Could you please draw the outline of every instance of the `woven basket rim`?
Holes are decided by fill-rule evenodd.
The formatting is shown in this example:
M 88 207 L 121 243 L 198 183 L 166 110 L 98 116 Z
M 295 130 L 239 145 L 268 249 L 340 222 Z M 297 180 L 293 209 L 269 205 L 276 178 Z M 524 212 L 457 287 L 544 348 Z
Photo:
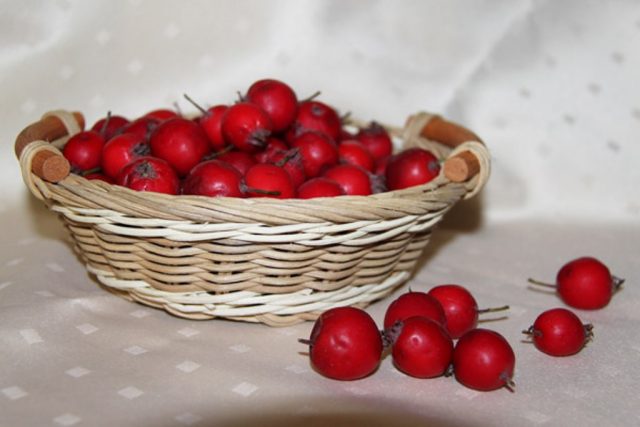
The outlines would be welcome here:
M 27 185 L 36 196 L 49 202 L 58 203 L 72 209 L 81 208 L 110 210 L 141 218 L 185 219 L 206 222 L 272 223 L 279 224 L 302 222 L 324 222 L 330 216 L 332 222 L 348 222 L 360 219 L 388 219 L 410 214 L 420 214 L 420 202 L 438 202 L 444 193 L 445 206 L 474 194 L 485 184 L 487 175 L 481 179 L 478 175 L 464 183 L 451 182 L 444 176 L 443 167 L 436 178 L 425 184 L 398 190 L 387 191 L 369 195 L 347 195 L 306 199 L 291 198 L 285 199 L 266 197 L 241 198 L 237 197 L 214 197 L 195 195 L 172 195 L 153 192 L 142 192 L 97 180 L 89 180 L 79 175 L 71 174 L 57 183 L 46 182 L 30 172 L 29 159 L 21 158 L 21 164 Z M 441 162 L 470 144 L 480 145 L 481 149 L 479 155 L 489 156 L 483 144 L 471 141 L 453 149 L 437 142 L 428 140 L 418 135 L 409 135 L 404 131 L 385 125 L 392 135 L 401 141 L 401 146 L 395 145 L 394 155 L 402 149 L 418 147 L 432 151 Z M 48 144 L 43 141 L 33 143 L 31 152 L 42 148 L 59 151 L 74 133 Z M 57 111 L 46 114 L 57 114 L 69 120 L 68 111 Z

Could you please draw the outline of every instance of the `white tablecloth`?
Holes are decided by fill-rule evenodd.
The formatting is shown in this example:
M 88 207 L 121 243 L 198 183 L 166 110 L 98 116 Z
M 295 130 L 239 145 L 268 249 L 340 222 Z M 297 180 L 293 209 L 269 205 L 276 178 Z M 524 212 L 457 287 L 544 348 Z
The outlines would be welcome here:
M 587 426 L 640 424 L 636 387 L 640 379 L 639 221 L 640 91 L 636 82 L 640 65 L 640 3 L 632 1 L 367 1 L 191 1 L 178 3 L 162 1 L 57 1 L 0 2 L 0 43 L 1 133 L 6 147 L 0 158 L 2 240 L 0 253 L 0 426 L 86 425 L 91 426 L 398 425 Z M 491 150 L 493 171 L 488 185 L 478 197 L 456 206 L 436 232 L 409 287 L 422 291 L 443 282 L 467 285 L 483 307 L 510 304 L 508 318 L 481 324 L 504 334 L 516 351 L 516 391 L 474 392 L 450 378 L 417 381 L 398 372 L 387 357 L 373 376 L 353 382 L 330 381 L 313 372 L 298 338 L 309 336 L 311 322 L 283 328 L 223 321 L 188 321 L 118 298 L 99 287 L 72 252 L 60 222 L 26 191 L 11 146 L 18 132 L 50 109 L 63 108 L 83 111 L 90 123 L 111 111 L 131 117 L 177 102 L 186 113 L 194 110 L 181 98 L 184 92 L 206 104 L 230 102 L 256 79 L 272 76 L 289 82 L 303 98 L 320 88 L 323 100 L 362 118 L 402 124 L 406 116 L 418 110 L 438 111 L 481 134 Z M 542 310 L 563 304 L 554 295 L 530 290 L 525 279 L 532 276 L 552 281 L 563 262 L 582 255 L 597 256 L 628 281 L 606 309 L 591 312 L 575 310 L 584 321 L 594 323 L 595 338 L 578 356 L 551 359 L 524 342 L 522 333 Z M 367 311 L 380 323 L 391 298 L 373 304 Z

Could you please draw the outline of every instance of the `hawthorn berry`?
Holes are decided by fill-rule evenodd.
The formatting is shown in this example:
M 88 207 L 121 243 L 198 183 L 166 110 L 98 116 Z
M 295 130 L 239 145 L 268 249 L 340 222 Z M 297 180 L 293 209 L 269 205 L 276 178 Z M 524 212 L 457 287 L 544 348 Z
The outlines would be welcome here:
M 225 140 L 241 150 L 254 153 L 265 147 L 267 139 L 271 134 L 273 127 L 270 117 L 262 108 L 254 104 L 246 102 L 239 102 L 229 107 L 223 115 L 221 119 L 221 128 L 222 134 Z
M 274 132 L 281 132 L 290 127 L 296 117 L 298 109 L 298 102 L 296 94 L 290 86 L 280 81 L 273 79 L 263 79 L 253 83 L 248 90 L 245 96 L 246 101 L 260 106 L 270 117 Z
M 411 148 L 398 153 L 392 156 L 389 160 L 387 164 L 385 173 L 387 186 L 391 190 L 398 190 L 427 183 L 439 175 L 440 168 L 440 164 L 437 158 L 429 151 L 419 148 Z
M 506 339 L 500 334 L 491 330 L 478 328 L 467 332 L 460 337 L 455 346 L 453 356 L 453 372 L 457 380 L 466 387 L 482 391 L 490 391 L 504 387 L 513 391 L 514 384 L 512 380 L 515 367 L 515 355 L 512 348 Z
M 424 292 L 414 291 L 410 291 L 401 295 L 392 302 L 387 308 L 384 319 L 384 328 L 387 329 L 393 326 L 396 322 L 401 321 L 414 316 L 419 316 L 428 318 L 443 326 L 445 325 L 446 319 L 444 311 L 438 300 Z
M 166 161 L 154 157 L 149 156 L 139 158 L 131 162 L 122 170 L 117 179 L 118 185 L 124 186 L 139 191 L 147 191 L 156 192 L 174 195 L 178 194 L 180 185 L 179 179 L 173 168 Z
M 610 301 L 614 293 L 620 289 L 625 280 L 611 274 L 607 266 L 596 258 L 585 256 L 573 260 L 563 265 L 557 274 L 556 284 L 548 284 L 532 279 L 528 279 L 533 284 L 555 288 L 558 295 L 569 306 L 580 309 L 593 310 L 605 307 Z
M 393 363 L 401 371 L 411 376 L 419 378 L 431 378 L 440 376 L 446 373 L 452 361 L 454 345 L 451 338 L 441 325 L 426 317 L 414 316 L 398 322 L 384 332 L 385 340 L 391 343 Z
M 329 378 L 340 380 L 354 380 L 368 376 L 376 370 L 380 362 L 383 347 L 381 335 L 374 321 L 368 313 L 361 309 L 353 307 L 336 307 L 322 313 L 315 322 L 309 339 L 299 341 L 309 345 L 309 354 L 312 365 L 317 372 Z
M 151 151 L 153 155 L 166 161 L 173 167 L 180 176 L 184 176 L 209 153 L 211 148 L 205 133 L 199 125 L 193 121 L 182 118 L 174 118 L 163 122 L 155 129 L 151 135 L 150 141 Z
M 536 319 L 533 325 L 523 332 L 531 337 L 536 348 L 541 351 L 552 356 L 568 356 L 579 352 L 593 336 L 593 326 L 590 324 L 583 324 L 579 317 L 571 311 L 563 308 L 554 308 L 541 313 Z

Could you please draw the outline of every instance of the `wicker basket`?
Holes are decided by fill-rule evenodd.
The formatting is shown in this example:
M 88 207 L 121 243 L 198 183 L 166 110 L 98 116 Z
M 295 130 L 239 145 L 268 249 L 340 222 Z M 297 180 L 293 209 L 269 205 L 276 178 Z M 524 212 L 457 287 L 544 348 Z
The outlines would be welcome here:
M 177 316 L 192 319 L 226 318 L 281 326 L 314 319 L 323 311 L 336 306 L 351 305 L 363 307 L 382 298 L 407 281 L 435 226 L 454 204 L 477 193 L 486 181 L 489 173 L 489 155 L 484 145 L 470 132 L 437 116 L 421 113 L 411 116 L 403 129 L 387 127 L 393 136 L 402 140 L 403 148 L 418 146 L 431 150 L 447 163 L 467 157 L 480 166 L 455 182 L 443 172 L 434 180 L 422 186 L 367 196 L 349 196 L 304 200 L 217 198 L 138 192 L 96 180 L 91 181 L 63 171 L 61 177 L 51 177 L 66 163 L 59 150 L 70 136 L 78 132 L 85 126 L 81 114 L 55 110 L 22 131 L 15 144 L 25 182 L 30 191 L 60 217 L 71 234 L 73 245 L 86 267 L 106 289 L 131 300 L 162 309 Z M 435 119 L 449 127 L 436 129 L 446 144 L 427 139 L 425 130 Z

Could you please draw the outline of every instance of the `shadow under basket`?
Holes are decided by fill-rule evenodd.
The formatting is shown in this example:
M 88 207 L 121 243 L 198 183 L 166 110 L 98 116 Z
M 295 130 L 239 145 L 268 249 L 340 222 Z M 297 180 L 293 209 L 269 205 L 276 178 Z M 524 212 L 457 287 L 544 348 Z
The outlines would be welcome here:
M 74 247 L 86 267 L 105 288 L 125 298 L 165 310 L 179 317 L 191 319 L 223 318 L 283 326 L 314 319 L 327 309 L 347 305 L 363 307 L 386 296 L 408 280 L 435 227 L 449 209 L 459 200 L 476 195 L 489 177 L 489 154 L 484 144 L 470 131 L 438 116 L 422 113 L 410 116 L 404 128 L 386 127 L 402 148 L 419 147 L 432 151 L 445 165 L 436 179 L 424 185 L 366 196 L 346 196 L 312 199 L 237 198 L 172 195 L 137 191 L 70 174 L 68 164 L 60 151 L 70 136 L 82 130 L 85 121 L 81 114 L 54 110 L 23 130 L 16 140 L 16 149 L 25 182 L 30 191 L 60 217 L 70 233 Z

